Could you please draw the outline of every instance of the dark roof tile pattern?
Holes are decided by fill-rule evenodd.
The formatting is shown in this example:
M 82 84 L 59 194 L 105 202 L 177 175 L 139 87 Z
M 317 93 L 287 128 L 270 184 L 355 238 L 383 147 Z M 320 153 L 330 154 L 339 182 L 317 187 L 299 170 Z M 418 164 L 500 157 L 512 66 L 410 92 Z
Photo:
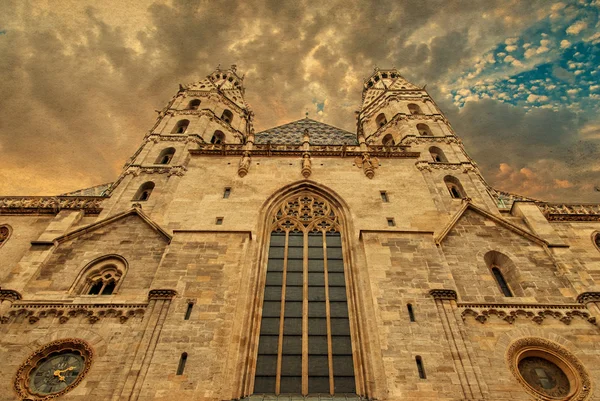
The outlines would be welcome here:
M 309 137 L 309 143 L 312 145 L 358 145 L 356 134 L 307 118 L 276 127 L 260 132 L 255 135 L 256 144 L 302 144 L 304 131 L 308 129 Z

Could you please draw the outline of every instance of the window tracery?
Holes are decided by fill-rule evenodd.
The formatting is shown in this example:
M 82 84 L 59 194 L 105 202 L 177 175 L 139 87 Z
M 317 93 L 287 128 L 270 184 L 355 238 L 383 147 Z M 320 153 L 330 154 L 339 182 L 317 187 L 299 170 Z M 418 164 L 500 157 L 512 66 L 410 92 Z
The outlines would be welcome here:
M 119 257 L 115 255 L 102 258 L 91 263 L 83 270 L 74 288 L 74 292 L 83 295 L 112 295 L 118 288 L 122 281 L 126 268 L 125 262 Z

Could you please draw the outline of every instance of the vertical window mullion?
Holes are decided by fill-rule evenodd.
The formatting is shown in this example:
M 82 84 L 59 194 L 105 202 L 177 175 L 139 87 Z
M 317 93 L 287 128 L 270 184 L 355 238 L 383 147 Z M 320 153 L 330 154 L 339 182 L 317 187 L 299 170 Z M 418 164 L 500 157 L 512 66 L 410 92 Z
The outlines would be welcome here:
M 333 395 L 335 391 L 334 382 L 333 361 L 331 320 L 330 300 L 329 293 L 329 282 L 327 260 L 327 253 L 326 234 L 323 230 L 322 234 L 323 236 L 323 256 L 324 276 L 325 296 L 326 316 L 327 338 L 328 367 L 329 373 L 329 380 L 330 394 Z
M 305 230 L 303 237 L 303 288 L 302 297 L 303 301 L 302 310 L 302 395 L 308 395 L 308 241 L 308 232 Z
M 286 231 L 285 240 L 283 260 L 282 288 L 281 293 L 280 322 L 278 343 L 277 358 L 276 388 L 275 393 L 280 394 L 281 379 L 282 359 L 284 328 L 286 284 L 287 276 L 287 271 L 289 243 L 289 231 Z

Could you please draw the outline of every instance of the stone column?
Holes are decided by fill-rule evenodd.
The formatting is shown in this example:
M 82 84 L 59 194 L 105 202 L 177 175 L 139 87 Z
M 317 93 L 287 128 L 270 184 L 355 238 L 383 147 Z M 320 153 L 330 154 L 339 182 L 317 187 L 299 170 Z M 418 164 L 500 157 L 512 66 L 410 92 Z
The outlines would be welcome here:
M 8 312 L 10 308 L 14 301 L 21 300 L 22 298 L 21 294 L 17 291 L 5 289 L 0 289 L 0 323 L 6 323 L 8 320 Z

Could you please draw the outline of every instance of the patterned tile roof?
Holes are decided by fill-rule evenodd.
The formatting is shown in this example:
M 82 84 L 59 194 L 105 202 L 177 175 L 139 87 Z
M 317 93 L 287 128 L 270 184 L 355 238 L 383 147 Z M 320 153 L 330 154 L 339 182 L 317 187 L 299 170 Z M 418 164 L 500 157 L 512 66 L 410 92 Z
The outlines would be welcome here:
M 313 145 L 339 145 L 343 144 L 350 145 L 358 145 L 356 134 L 307 118 L 276 127 L 257 133 L 255 137 L 257 144 L 301 144 L 303 140 L 304 131 L 308 130 L 310 140 L 308 141 Z
M 71 192 L 58 195 L 61 196 L 103 196 L 105 191 L 114 183 L 110 183 L 102 184 L 100 185 Z

